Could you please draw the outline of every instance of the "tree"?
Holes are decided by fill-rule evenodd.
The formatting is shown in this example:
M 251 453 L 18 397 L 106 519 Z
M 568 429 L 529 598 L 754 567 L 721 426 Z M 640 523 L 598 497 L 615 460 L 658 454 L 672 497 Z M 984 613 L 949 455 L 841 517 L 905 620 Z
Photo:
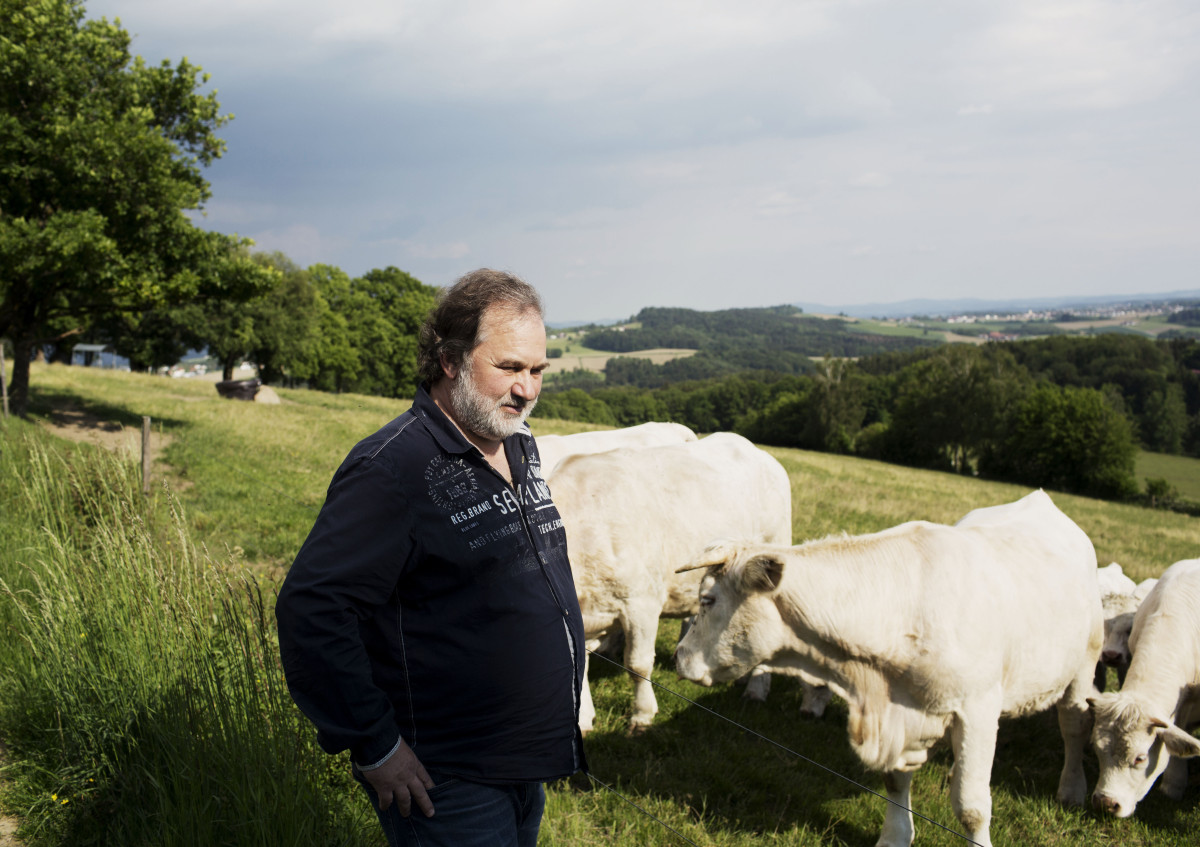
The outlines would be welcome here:
M 230 117 L 220 115 L 215 93 L 197 93 L 208 78 L 186 60 L 152 67 L 129 53 L 129 35 L 114 22 L 84 20 L 84 6 L 75 0 L 0 0 L 0 235 L 0 335 L 10 336 L 14 348 L 13 405 L 22 414 L 28 403 L 29 365 L 35 348 L 84 332 L 92 323 L 110 316 L 201 298 L 248 296 L 269 283 L 271 273 L 253 264 L 242 248 L 249 242 L 197 228 L 185 214 L 207 201 L 210 188 L 199 172 L 223 154 L 225 144 L 214 134 Z
M 365 357 L 375 386 L 371 393 L 394 397 L 413 397 L 418 384 L 417 357 L 419 329 L 435 305 L 437 289 L 424 284 L 404 271 L 390 266 L 384 269 L 373 269 L 354 282 L 357 290 L 367 295 L 378 307 L 390 331 L 387 338 L 390 356 L 376 358 L 371 347 L 359 347 L 371 353 Z
M 1043 382 L 1035 386 L 1010 412 L 1003 439 L 981 464 L 981 472 L 989 476 L 1101 498 L 1120 499 L 1132 497 L 1138 490 L 1134 474 L 1136 450 L 1131 423 L 1107 402 L 1103 393 L 1095 389 L 1060 387 Z
M 993 346 L 984 347 L 956 344 L 942 347 L 932 355 L 908 366 L 896 376 L 896 394 L 889 428 L 881 446 L 887 459 L 906 464 L 970 473 L 982 454 L 989 449 L 1002 414 L 1029 378 L 1008 352 Z

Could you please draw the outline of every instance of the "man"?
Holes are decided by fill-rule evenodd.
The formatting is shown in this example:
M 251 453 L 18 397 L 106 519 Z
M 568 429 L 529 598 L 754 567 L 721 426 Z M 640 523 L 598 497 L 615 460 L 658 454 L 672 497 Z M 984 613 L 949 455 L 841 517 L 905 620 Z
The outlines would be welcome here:
M 420 368 L 423 383 L 410 410 L 355 446 L 334 476 L 320 514 L 280 590 L 276 611 L 285 675 L 294 700 L 318 728 L 318 741 L 328 753 L 350 750 L 354 773 L 371 797 L 391 845 L 534 847 L 544 804 L 543 782 L 586 769 L 577 722 L 583 667 L 583 631 L 560 518 L 540 473 L 538 454 L 525 420 L 535 404 L 547 362 L 542 306 L 535 289 L 510 274 L 485 269 L 467 274 L 446 291 L 420 333 Z

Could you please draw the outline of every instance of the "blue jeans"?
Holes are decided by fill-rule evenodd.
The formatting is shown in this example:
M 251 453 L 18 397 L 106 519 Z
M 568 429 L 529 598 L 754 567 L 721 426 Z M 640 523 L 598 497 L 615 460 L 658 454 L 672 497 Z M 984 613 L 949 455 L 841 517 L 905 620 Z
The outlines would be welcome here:
M 428 772 L 436 786 L 427 792 L 436 810 L 433 817 L 427 819 L 414 803 L 409 817 L 402 817 L 395 802 L 384 812 L 378 811 L 378 799 L 374 790 L 355 768 L 354 775 L 366 792 L 382 826 L 390 847 L 535 847 L 545 803 L 544 787 L 540 782 L 499 785 L 476 783 L 433 771 Z

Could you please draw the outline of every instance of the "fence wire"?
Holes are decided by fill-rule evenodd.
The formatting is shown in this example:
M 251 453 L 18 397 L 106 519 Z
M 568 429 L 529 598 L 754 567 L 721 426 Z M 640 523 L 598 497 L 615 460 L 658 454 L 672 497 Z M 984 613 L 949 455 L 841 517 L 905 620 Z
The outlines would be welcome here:
M 655 687 L 752 736 L 775 747 L 780 750 L 881 799 L 894 806 L 970 844 L 980 847 L 979 843 L 933 819 L 905 806 L 841 773 L 689 698 L 676 691 L 625 667 L 620 663 L 600 653 L 588 650 L 589 655 L 603 660 L 623 670 L 633 676 L 648 682 Z M 621 797 L 625 801 L 656 821 L 657 819 L 628 799 Z M 694 843 L 664 824 L 662 825 L 690 844 Z M 617 792 L 609 786 L 605 786 L 609 791 Z
M 625 667 L 620 663 L 600 653 L 589 650 L 591 656 L 602 659 L 631 675 L 647 681 L 655 687 L 756 738 L 769 744 L 786 753 L 826 772 L 907 812 L 912 815 L 961 839 L 966 843 L 979 846 L 977 842 L 935 820 L 907 807 L 839 772 L 687 697 L 686 696 Z M 589 779 L 668 831 L 681 841 L 694 847 L 701 847 L 683 834 L 590 772 L 586 775 Z M 320 511 L 320 506 L 302 502 L 268 484 L 252 473 L 219 459 L 213 459 L 218 463 L 250 479 L 279 496 L 315 513 Z

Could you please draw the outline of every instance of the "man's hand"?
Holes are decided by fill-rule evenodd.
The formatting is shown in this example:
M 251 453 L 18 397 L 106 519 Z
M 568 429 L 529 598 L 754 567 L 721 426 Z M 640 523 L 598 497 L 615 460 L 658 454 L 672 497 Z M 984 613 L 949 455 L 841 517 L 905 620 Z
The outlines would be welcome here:
M 417 757 L 402 739 L 399 748 L 378 768 L 361 772 L 363 777 L 370 783 L 378 796 L 379 811 L 386 811 L 394 800 L 397 804 L 402 816 L 409 817 L 413 802 L 427 818 L 434 815 L 433 805 L 426 791 L 434 787 L 434 783 Z

